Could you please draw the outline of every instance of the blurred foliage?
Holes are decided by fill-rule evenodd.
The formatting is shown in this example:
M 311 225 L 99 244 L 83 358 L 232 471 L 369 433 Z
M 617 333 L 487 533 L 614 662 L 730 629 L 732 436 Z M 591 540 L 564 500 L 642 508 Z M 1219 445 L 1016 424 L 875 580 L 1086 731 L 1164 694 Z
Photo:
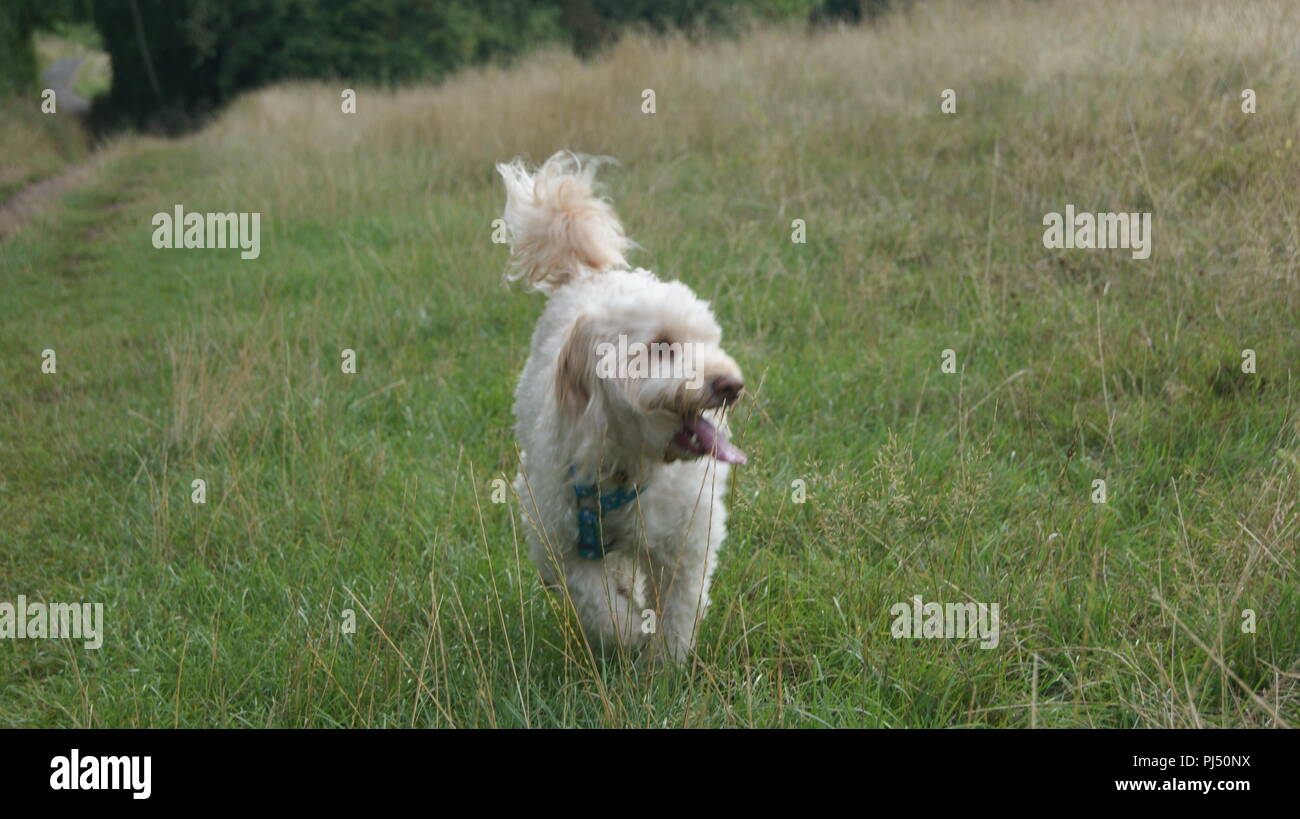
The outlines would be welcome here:
M 53 27 L 64 22 L 85 21 L 89 15 L 89 0 L 4 0 L 0 5 L 0 98 L 33 90 L 37 82 L 37 60 L 32 35 L 37 28 Z
M 35 56 L 31 34 L 34 27 L 24 5 L 25 4 L 0 4 L 0 95 L 7 95 L 31 86 L 35 81 Z
M 750 20 L 787 20 L 813 23 L 856 22 L 889 5 L 889 0 L 7 0 L 0 8 L 0 86 L 13 91 L 34 86 L 36 69 L 31 33 L 67 21 L 92 19 L 111 58 L 114 81 L 110 93 L 96 101 L 91 123 L 100 129 L 126 124 L 178 132 L 246 89 L 287 78 L 339 79 L 354 83 L 394 84 L 437 79 L 463 66 L 504 59 L 541 45 L 558 42 L 587 57 L 613 42 L 628 28 L 697 33 L 733 33 Z

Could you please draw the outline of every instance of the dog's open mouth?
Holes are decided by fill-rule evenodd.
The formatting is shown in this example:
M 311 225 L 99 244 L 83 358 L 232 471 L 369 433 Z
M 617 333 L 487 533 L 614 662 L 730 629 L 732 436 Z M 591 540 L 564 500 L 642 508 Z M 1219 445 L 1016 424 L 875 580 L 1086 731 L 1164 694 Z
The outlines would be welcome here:
M 727 436 L 701 415 L 691 415 L 683 419 L 683 425 L 671 441 L 674 445 L 685 452 L 702 455 L 710 455 L 722 462 L 736 464 L 744 464 L 747 460 L 745 454 L 728 440 Z

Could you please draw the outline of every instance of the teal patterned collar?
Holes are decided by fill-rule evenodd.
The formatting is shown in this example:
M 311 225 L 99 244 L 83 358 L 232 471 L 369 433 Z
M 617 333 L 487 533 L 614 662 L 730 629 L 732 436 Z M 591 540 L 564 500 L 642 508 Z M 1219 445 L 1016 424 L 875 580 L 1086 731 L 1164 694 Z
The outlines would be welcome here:
M 578 508 L 578 551 L 582 557 L 592 560 L 602 559 L 611 545 L 604 541 L 601 523 L 602 517 L 636 500 L 646 486 L 618 486 L 608 492 L 600 493 L 598 484 L 575 484 L 573 488 Z M 571 467 L 571 477 L 576 471 Z

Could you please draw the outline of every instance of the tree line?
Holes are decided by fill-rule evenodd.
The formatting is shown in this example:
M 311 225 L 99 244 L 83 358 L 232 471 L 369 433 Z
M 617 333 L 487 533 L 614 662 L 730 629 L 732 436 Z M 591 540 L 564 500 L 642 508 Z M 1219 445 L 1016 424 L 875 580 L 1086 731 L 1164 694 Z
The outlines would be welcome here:
M 506 59 L 542 44 L 562 44 L 585 57 L 611 44 L 626 30 L 683 31 L 691 35 L 735 33 L 748 21 L 787 20 L 820 24 L 859 21 L 887 9 L 892 0 L 8 0 L 0 6 L 0 94 L 25 93 L 37 84 L 33 32 L 63 22 L 92 22 L 111 60 L 113 79 L 111 92 L 96 101 L 90 118 L 99 129 L 123 126 L 179 131 L 245 90 L 283 79 L 309 78 L 392 85 L 436 79 L 464 66 Z

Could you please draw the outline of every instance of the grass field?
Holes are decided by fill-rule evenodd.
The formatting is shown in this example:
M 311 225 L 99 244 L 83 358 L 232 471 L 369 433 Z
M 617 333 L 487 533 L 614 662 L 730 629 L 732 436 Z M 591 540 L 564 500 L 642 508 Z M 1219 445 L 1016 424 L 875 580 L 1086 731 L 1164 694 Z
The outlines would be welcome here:
M 356 115 L 341 114 L 338 85 L 280 85 L 241 99 L 205 130 L 177 142 L 126 137 L 103 149 L 94 178 L 0 249 L 0 600 L 102 601 L 107 634 L 99 651 L 55 640 L 0 641 L 0 726 L 811 726 L 1266 727 L 1300 722 L 1298 271 L 1300 10 L 1287 2 L 925 4 L 873 27 L 820 33 L 758 30 L 736 42 L 630 39 L 589 64 L 552 52 L 418 89 L 360 90 Z M 751 456 L 731 490 L 731 525 L 695 664 L 647 681 L 632 662 L 591 660 L 564 605 L 541 590 L 525 553 L 517 503 L 491 503 L 492 480 L 515 472 L 510 398 L 542 298 L 502 286 L 507 251 L 490 240 L 504 198 L 491 164 L 521 154 L 539 161 L 561 146 L 620 158 L 604 176 L 644 265 L 685 281 L 713 303 L 751 390 L 735 414 L 736 441 Z M 236 250 L 154 250 L 150 218 L 179 204 L 188 210 L 262 212 L 261 258 L 242 262 Z M 1042 216 L 1070 204 L 1083 211 L 1152 211 L 1153 253 L 1044 249 Z M 892 639 L 890 606 L 912 599 L 998 602 L 1003 635 L 995 650 L 964 640 Z M 343 348 L 357 351 L 357 374 L 339 371 Z M 957 91 L 957 114 L 939 112 L 944 88 Z M 58 374 L 41 374 L 43 349 L 56 350 Z M 191 503 L 193 479 L 207 480 L 207 504 Z M 1242 113 L 1242 88 L 1257 92 L 1258 113 Z M 641 113 L 642 89 L 656 90 L 657 113 Z M 807 243 L 791 242 L 792 220 L 806 220 Z M 958 373 L 941 372 L 942 350 L 955 351 Z M 1243 349 L 1256 352 L 1257 373 L 1241 372 Z M 793 481 L 806 481 L 807 503 L 792 502 Z M 1106 480 L 1107 503 L 1092 502 L 1096 479 Z

